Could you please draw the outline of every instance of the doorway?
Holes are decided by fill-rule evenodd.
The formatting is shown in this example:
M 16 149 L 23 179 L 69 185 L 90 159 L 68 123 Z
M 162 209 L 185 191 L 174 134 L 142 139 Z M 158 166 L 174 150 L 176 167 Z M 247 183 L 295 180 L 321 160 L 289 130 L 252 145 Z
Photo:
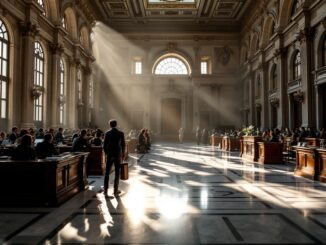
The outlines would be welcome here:
M 172 98 L 167 98 L 169 99 L 164 99 L 162 100 L 161 109 L 161 131 L 163 135 L 169 135 L 173 134 L 177 135 L 180 127 L 181 127 L 181 101 L 180 99 Z
M 277 107 L 272 105 L 271 108 L 271 113 L 272 123 L 271 127 L 274 129 L 275 128 L 277 128 L 277 120 L 278 122 L 277 113 Z
M 203 112 L 201 112 L 200 115 L 199 125 L 200 129 L 204 129 L 205 128 L 206 130 L 210 130 L 209 125 L 209 113 Z
M 298 128 L 301 127 L 302 123 L 302 103 L 293 99 L 293 124 L 294 128 Z

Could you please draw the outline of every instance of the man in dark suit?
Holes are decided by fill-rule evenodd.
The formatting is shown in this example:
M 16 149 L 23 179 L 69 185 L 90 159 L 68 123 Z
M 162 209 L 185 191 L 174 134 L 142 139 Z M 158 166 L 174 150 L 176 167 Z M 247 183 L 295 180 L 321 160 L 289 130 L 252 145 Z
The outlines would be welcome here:
M 109 182 L 109 177 L 112 166 L 114 163 L 115 169 L 114 192 L 114 195 L 118 196 L 121 192 L 118 189 L 119 182 L 120 166 L 123 159 L 124 159 L 125 145 L 124 133 L 117 129 L 117 120 L 110 120 L 109 123 L 111 129 L 105 133 L 103 148 L 107 156 L 106 167 L 104 182 L 104 194 L 107 195 L 107 193 Z

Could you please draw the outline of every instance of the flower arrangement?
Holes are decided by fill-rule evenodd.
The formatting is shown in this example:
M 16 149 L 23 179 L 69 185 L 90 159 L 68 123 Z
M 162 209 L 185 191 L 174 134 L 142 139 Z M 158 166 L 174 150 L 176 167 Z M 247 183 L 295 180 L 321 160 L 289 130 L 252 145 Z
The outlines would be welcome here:
M 247 136 L 252 135 L 254 132 L 254 127 L 255 126 L 251 125 L 248 127 L 244 127 L 242 130 L 243 133 Z

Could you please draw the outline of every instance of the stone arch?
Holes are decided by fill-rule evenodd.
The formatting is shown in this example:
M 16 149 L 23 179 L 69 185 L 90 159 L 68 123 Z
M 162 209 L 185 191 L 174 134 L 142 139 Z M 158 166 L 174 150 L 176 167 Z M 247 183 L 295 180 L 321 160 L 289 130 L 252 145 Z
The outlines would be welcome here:
M 297 48 L 293 48 L 293 49 L 289 57 L 288 62 L 289 78 L 290 81 L 294 80 L 294 61 L 297 54 L 300 53 L 301 56 L 301 50 Z
M 275 24 L 274 18 L 270 15 L 269 16 L 265 18 L 263 27 L 262 36 L 262 44 L 266 44 L 269 40 L 272 35 Z
M 277 81 L 274 85 L 274 76 L 276 73 L 276 77 L 278 75 L 277 72 L 277 64 L 273 62 L 271 62 L 269 73 L 269 90 L 272 90 L 277 89 Z
M 248 58 L 248 54 L 247 45 L 245 44 L 243 44 L 241 48 L 240 58 L 241 62 L 242 63 L 246 62 Z
M 80 29 L 80 39 L 81 45 L 87 49 L 89 49 L 90 45 L 90 37 L 88 29 L 84 24 Z
M 56 23 L 59 21 L 59 11 L 58 4 L 57 0 L 44 0 L 45 9 L 47 17 L 53 22 Z
M 283 1 L 281 5 L 279 18 L 278 22 L 279 26 L 283 28 L 287 26 L 290 20 L 292 8 L 294 1 L 297 1 L 295 0 L 283 0 Z
M 250 56 L 251 56 L 255 54 L 259 47 L 259 38 L 257 33 L 254 33 L 251 38 L 250 43 Z
M 324 53 L 322 52 L 325 52 L 324 49 L 323 45 L 326 38 L 326 30 L 324 30 L 318 38 L 317 41 L 316 50 L 314 50 L 314 53 L 317 57 L 317 68 L 322 68 L 320 67 L 326 66 L 326 62 L 325 60 L 323 64 L 323 57 Z
M 70 7 L 66 7 L 68 8 L 65 8 L 63 16 L 65 16 L 67 23 L 67 30 L 69 34 L 70 34 L 72 38 L 76 40 L 78 39 L 77 30 L 77 21 L 76 16 L 74 10 Z

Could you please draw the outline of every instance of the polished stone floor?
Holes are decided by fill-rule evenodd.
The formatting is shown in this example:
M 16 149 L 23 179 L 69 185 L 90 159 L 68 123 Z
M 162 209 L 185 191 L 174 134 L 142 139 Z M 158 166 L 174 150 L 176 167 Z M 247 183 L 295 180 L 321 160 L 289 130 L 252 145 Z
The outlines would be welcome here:
M 227 153 L 214 149 L 210 146 L 197 146 L 189 143 L 183 144 L 162 143 L 154 145 L 149 154 L 136 156 L 130 160 L 130 180 L 120 182 L 121 195 L 117 198 L 110 196 L 106 199 L 101 190 L 103 178 L 99 176 L 89 176 L 90 189 L 77 195 L 58 208 L 0 208 L 0 244 L 104 244 L 219 244 L 223 243 L 236 244 L 299 244 L 326 243 L 326 185 L 293 176 L 294 164 L 278 165 L 260 165 L 243 161 L 238 157 L 239 153 Z M 108 193 L 112 195 L 112 184 Z

